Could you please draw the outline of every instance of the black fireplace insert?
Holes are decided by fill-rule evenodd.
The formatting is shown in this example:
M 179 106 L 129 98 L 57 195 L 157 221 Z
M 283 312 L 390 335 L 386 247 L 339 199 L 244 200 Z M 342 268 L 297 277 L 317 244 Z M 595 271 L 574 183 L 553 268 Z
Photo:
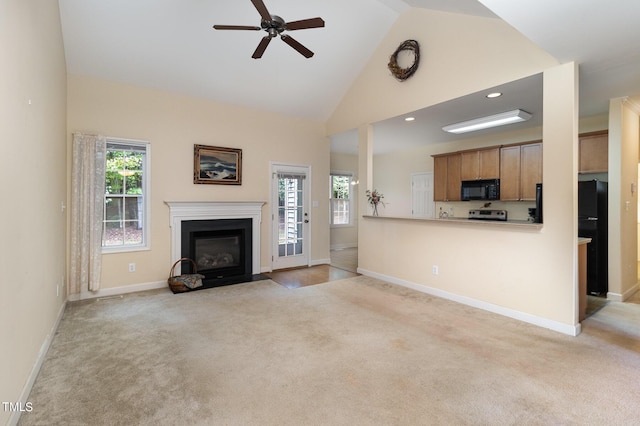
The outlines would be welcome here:
M 244 219 L 223 219 L 182 221 L 181 230 L 181 256 L 193 260 L 197 266 L 197 272 L 204 275 L 203 288 L 232 284 L 244 281 L 251 281 L 252 273 L 252 218 Z M 193 273 L 193 265 L 189 262 L 181 262 L 182 273 Z

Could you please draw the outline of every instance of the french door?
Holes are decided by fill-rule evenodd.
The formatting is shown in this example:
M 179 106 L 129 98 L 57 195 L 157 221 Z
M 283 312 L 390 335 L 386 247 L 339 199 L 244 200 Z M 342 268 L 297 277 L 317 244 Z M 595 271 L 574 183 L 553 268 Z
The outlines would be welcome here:
M 309 265 L 309 246 L 310 226 L 309 205 L 310 171 L 308 166 L 303 166 L 272 163 L 272 203 L 272 266 L 272 270 Z

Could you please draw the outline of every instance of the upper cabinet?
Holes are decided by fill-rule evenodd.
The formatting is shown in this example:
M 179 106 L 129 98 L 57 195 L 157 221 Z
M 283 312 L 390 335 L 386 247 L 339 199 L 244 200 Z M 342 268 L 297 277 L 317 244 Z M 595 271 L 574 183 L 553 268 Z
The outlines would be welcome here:
M 604 173 L 608 172 L 608 131 L 595 132 L 583 134 L 579 136 L 579 173 Z
M 503 146 L 496 146 L 474 150 L 434 155 L 434 201 L 461 201 L 461 182 L 466 180 L 489 179 L 500 179 L 500 201 L 536 201 L 536 184 L 542 182 L 542 142 L 536 141 Z
M 535 201 L 536 197 L 536 183 L 542 183 L 542 143 L 538 142 L 536 143 L 530 143 L 505 146 L 500 149 L 500 199 L 503 201 Z
M 461 180 L 496 179 L 500 177 L 500 151 L 499 147 L 492 147 L 492 148 L 461 152 Z
M 461 153 L 450 154 L 438 155 L 434 156 L 434 201 L 459 201 L 461 198 Z
M 542 183 L 542 143 L 525 144 L 521 146 L 521 200 L 526 201 L 536 201 L 536 183 Z

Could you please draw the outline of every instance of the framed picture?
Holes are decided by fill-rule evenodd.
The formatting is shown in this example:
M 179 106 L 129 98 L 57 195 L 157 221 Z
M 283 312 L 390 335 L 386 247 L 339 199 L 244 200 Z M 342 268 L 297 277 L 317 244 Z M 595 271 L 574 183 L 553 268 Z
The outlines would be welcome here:
M 194 147 L 194 184 L 213 184 L 236 185 L 241 185 L 242 165 L 242 150 L 238 149 L 200 145 L 196 144 Z

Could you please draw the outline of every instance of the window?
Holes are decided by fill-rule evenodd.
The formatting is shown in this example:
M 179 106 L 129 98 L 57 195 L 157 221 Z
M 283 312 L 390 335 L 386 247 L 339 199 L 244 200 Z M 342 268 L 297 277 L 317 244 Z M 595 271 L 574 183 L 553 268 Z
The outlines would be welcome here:
M 107 150 L 105 174 L 104 214 L 102 244 L 103 252 L 112 252 L 142 250 L 149 248 L 149 219 L 149 144 L 145 142 L 107 139 Z
M 351 191 L 352 173 L 346 172 L 331 172 L 330 179 L 330 189 L 331 193 L 330 197 L 331 213 L 331 225 L 336 226 L 352 225 L 352 210 Z

